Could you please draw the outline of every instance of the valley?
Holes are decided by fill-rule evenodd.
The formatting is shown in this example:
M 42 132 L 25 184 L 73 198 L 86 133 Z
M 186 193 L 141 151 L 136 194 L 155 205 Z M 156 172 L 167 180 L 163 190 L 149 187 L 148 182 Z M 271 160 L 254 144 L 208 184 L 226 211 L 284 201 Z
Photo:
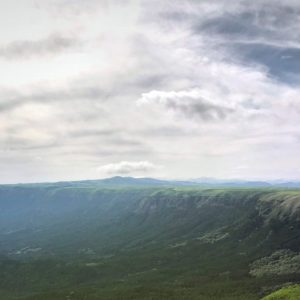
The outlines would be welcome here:
M 283 286 L 300 283 L 300 191 L 296 189 L 254 188 L 206 188 L 195 186 L 183 186 L 148 184 L 112 184 L 100 185 L 96 183 L 80 184 L 60 184 L 10 185 L 0 187 L 0 300 L 21 299 L 27 300 L 48 299 L 197 299 L 260 299 Z

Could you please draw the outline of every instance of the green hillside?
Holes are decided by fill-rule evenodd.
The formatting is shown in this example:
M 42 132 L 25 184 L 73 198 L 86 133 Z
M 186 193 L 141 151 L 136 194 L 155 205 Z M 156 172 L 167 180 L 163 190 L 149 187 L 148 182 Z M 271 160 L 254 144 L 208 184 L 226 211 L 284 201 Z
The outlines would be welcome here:
M 291 286 L 283 288 L 275 292 L 270 295 L 263 298 L 263 300 L 299 300 L 300 298 L 300 286 L 298 285 L 294 285 L 296 286 Z
M 117 187 L 81 186 L 63 186 L 55 185 L 19 186 L 0 186 L 0 300 L 24 299 L 29 300 L 46 299 L 83 299 L 88 300 L 111 299 L 259 299 L 286 284 L 300 283 L 300 190 L 246 189 L 201 189 L 196 187 L 126 186 Z

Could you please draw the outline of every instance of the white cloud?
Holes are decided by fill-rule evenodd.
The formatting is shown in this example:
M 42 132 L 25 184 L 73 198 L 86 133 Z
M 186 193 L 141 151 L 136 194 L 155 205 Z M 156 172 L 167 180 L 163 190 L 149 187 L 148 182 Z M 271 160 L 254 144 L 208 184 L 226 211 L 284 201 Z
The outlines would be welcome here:
M 98 168 L 98 171 L 103 174 L 112 175 L 121 175 L 138 174 L 142 174 L 150 172 L 156 170 L 160 167 L 153 164 L 153 163 L 146 161 L 120 161 L 122 162 L 104 165 Z

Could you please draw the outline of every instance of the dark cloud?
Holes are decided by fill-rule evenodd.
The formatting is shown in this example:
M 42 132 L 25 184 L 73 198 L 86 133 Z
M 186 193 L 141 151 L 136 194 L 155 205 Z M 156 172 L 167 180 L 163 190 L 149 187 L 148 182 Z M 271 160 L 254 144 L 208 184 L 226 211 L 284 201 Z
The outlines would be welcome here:
M 232 63 L 251 66 L 254 64 L 259 65 L 266 69 L 270 76 L 286 83 L 292 83 L 299 82 L 300 68 L 299 62 L 300 34 L 300 6 L 299 1 L 288 0 L 284 1 L 278 0 L 279 1 L 266 0 L 251 2 L 242 0 L 230 2 L 222 0 L 210 1 L 198 1 L 188 0 L 180 2 L 176 1 L 160 14 L 159 18 L 162 23 L 167 23 L 171 29 L 180 26 L 191 31 L 194 40 L 199 40 L 200 47 L 199 51 L 205 52 L 205 44 L 210 54 L 214 50 L 226 60 Z
M 233 110 L 223 106 L 219 105 L 212 104 L 205 101 L 201 101 L 201 99 L 198 99 L 198 101 L 193 103 L 186 103 L 171 102 L 167 105 L 168 109 L 175 110 L 173 111 L 178 111 L 184 115 L 189 118 L 197 118 L 203 120 L 203 121 L 222 120 L 226 119 L 228 115 L 232 113 L 234 111 Z
M 186 16 L 185 22 L 190 23 L 193 34 L 201 39 L 204 39 L 216 48 L 220 47 L 223 52 L 227 52 L 227 59 L 232 62 L 234 61 L 245 65 L 258 64 L 266 68 L 270 75 L 275 78 L 286 82 L 293 82 L 300 73 L 300 67 L 299 60 L 300 52 L 299 47 L 300 33 L 298 29 L 300 25 L 300 4 L 294 1 L 276 1 L 265 0 L 258 2 L 250 3 L 247 1 L 240 1 L 224 6 L 225 1 L 218 1 L 211 6 L 218 4 L 220 9 L 217 13 L 202 15 L 201 10 L 196 13 L 190 11 Z M 176 14 L 171 17 L 174 22 Z M 208 5 L 208 1 L 204 1 L 204 5 Z M 178 19 L 181 23 L 183 19 Z
M 8 59 L 22 59 L 29 58 L 37 56 L 41 56 L 58 54 L 79 44 L 79 40 L 77 38 L 64 36 L 58 34 L 54 34 L 44 39 L 38 40 L 31 40 L 15 41 L 8 44 L 4 46 L 0 46 L 0 57 Z
M 180 91 L 176 92 L 172 91 L 171 92 L 159 91 L 151 91 L 151 92 L 142 94 L 142 96 L 137 102 L 138 105 L 157 105 L 161 106 L 165 109 L 182 115 L 189 119 L 198 119 L 204 121 L 212 121 L 223 120 L 233 113 L 234 113 L 234 109 L 227 105 L 228 106 L 223 105 L 220 103 L 215 102 L 215 99 L 209 99 L 202 96 L 202 91 L 196 89 L 194 90 Z
M 233 38 L 252 38 L 256 39 L 261 38 L 276 39 L 280 39 L 285 32 L 287 30 L 294 26 L 295 22 L 299 24 L 299 14 L 300 10 L 296 11 L 288 7 L 282 8 L 275 5 L 271 8 L 264 6 L 259 10 L 255 9 L 251 10 L 251 7 L 247 7 L 243 8 L 239 11 L 225 12 L 222 15 L 210 18 L 195 25 L 194 29 L 198 32 L 207 32 L 211 34 L 217 34 Z M 288 34 L 294 37 L 294 33 L 290 33 Z

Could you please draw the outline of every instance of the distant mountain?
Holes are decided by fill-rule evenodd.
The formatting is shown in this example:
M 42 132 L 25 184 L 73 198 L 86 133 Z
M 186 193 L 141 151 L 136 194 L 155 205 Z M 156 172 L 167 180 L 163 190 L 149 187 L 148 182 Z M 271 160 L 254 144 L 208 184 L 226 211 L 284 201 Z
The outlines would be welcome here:
M 173 181 L 163 180 L 151 178 L 143 178 L 125 177 L 118 176 L 114 177 L 100 180 L 96 181 L 100 184 L 107 185 L 118 185 L 127 186 L 125 185 L 132 186 L 136 185 L 139 186 L 159 186 L 180 185 L 193 185 L 193 183 L 187 182 L 177 181 Z
M 18 186 L 58 186 L 62 187 L 73 186 L 84 186 L 88 187 L 92 186 L 123 187 L 131 187 L 135 186 L 139 187 L 144 186 L 144 187 L 163 186 L 167 187 L 182 186 L 196 186 L 206 188 L 229 188 L 233 187 L 240 188 L 244 187 L 247 188 L 260 188 L 258 187 L 264 188 L 271 187 L 280 188 L 300 188 L 300 182 L 294 181 L 285 181 L 281 180 L 275 181 L 267 181 L 233 180 L 226 180 L 210 178 L 199 178 L 184 180 L 167 180 L 151 178 L 140 178 L 130 177 L 117 176 L 109 178 L 91 180 L 71 181 L 66 181 L 50 183 L 24 184 Z
M 198 183 L 190 181 L 163 180 L 159 179 L 151 178 L 142 178 L 128 177 L 116 176 L 110 178 L 90 180 L 72 181 L 50 182 L 43 183 L 21 184 L 16 184 L 11 186 L 54 186 L 65 187 L 70 186 L 68 187 L 75 186 L 103 186 L 118 187 L 118 186 L 122 187 L 129 186 L 127 187 L 139 186 L 139 187 L 143 186 L 147 187 L 148 186 L 193 186 L 198 185 Z
M 300 188 L 300 182 L 283 182 L 275 184 L 275 186 L 280 187 L 295 188 Z
M 200 178 L 196 179 L 192 179 L 189 181 L 197 183 L 201 185 L 227 187 L 271 187 L 272 185 L 271 183 L 264 181 L 256 181 L 236 180 L 225 180 L 210 178 Z
M 207 178 L 206 177 L 202 178 L 191 179 L 188 181 L 195 183 L 202 186 L 221 187 L 263 187 L 296 188 L 300 188 L 300 181 L 286 181 L 282 180 L 274 181 L 267 181 L 235 180 L 226 180 L 211 178 Z

